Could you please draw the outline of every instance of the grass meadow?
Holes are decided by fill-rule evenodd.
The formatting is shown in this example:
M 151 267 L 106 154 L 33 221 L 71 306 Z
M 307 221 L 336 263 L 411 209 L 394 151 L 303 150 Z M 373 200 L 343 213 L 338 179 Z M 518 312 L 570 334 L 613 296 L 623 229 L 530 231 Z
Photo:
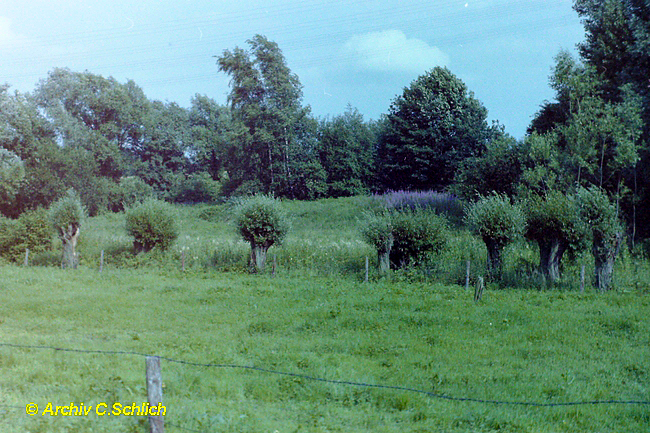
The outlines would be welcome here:
M 506 257 L 506 289 L 489 285 L 482 301 L 474 303 L 472 289 L 464 289 L 466 259 L 472 262 L 472 279 L 484 272 L 485 252 L 481 242 L 462 230 L 456 231 L 448 250 L 420 271 L 401 271 L 380 279 L 371 267 L 377 262 L 372 249 L 360 241 L 357 216 L 369 200 L 362 197 L 287 204 L 294 228 L 283 246 L 269 250 L 277 259 L 277 275 L 246 273 L 248 246 L 237 238 L 227 205 L 178 207 L 181 234 L 171 251 L 134 257 L 119 213 L 91 218 L 82 230 L 80 268 L 71 272 L 47 265 L 58 261 L 57 251 L 36 256 L 31 267 L 0 265 L 0 342 L 99 351 L 120 351 L 152 354 L 193 363 L 251 366 L 303 376 L 278 375 L 252 369 L 209 367 L 162 361 L 163 397 L 167 410 L 165 432 L 650 432 L 650 406 L 634 404 L 597 404 L 543 407 L 448 400 L 410 391 L 316 381 L 307 377 L 418 389 L 446 396 L 510 402 L 560 403 L 586 401 L 650 401 L 650 280 L 647 263 L 625 251 L 617 265 L 616 290 L 597 294 L 588 283 L 584 294 L 577 290 L 580 265 L 593 266 L 584 255 L 565 265 L 565 277 L 558 286 L 542 290 L 534 270 L 537 258 L 534 246 L 522 243 L 511 246 Z M 89 415 L 74 417 L 27 416 L 26 403 L 65 405 L 146 402 L 145 358 L 132 354 L 86 353 L 0 346 L 0 432 L 148 432 L 147 417 Z M 370 282 L 364 282 L 365 257 L 371 258 Z M 98 270 L 101 250 L 106 251 L 103 273 Z M 185 252 L 185 271 L 181 271 L 181 253 Z

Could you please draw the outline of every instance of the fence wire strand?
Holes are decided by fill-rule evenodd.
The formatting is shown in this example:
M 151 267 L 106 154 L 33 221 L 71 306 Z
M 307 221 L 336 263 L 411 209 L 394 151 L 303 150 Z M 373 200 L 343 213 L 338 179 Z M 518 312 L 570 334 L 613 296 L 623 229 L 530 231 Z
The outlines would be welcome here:
M 453 396 L 404 386 L 375 384 L 343 380 L 328 379 L 297 373 L 279 371 L 260 367 L 232 364 L 204 363 L 180 360 L 163 356 L 153 355 L 132 351 L 102 350 L 93 350 L 65 348 L 43 345 L 27 345 L 11 343 L 0 343 L 0 347 L 8 347 L 26 349 L 51 350 L 55 351 L 90 354 L 148 357 L 155 356 L 168 362 L 196 367 L 232 369 L 237 369 L 298 378 L 317 382 L 358 387 L 395 390 L 421 394 L 437 399 L 452 401 L 499 405 L 525 406 L 532 407 L 551 407 L 593 405 L 650 405 L 650 401 L 636 400 L 600 400 L 547 403 L 523 401 L 507 401 Z

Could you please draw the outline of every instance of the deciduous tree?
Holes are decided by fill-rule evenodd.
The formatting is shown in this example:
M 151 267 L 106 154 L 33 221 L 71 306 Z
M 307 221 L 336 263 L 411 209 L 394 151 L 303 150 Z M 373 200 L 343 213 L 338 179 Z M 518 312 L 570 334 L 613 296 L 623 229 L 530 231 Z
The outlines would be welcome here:
M 281 244 L 289 231 L 290 225 L 287 216 L 276 199 L 263 195 L 257 195 L 242 201 L 236 211 L 236 222 L 240 234 L 251 246 L 250 267 L 255 272 L 264 271 L 268 249 L 272 246 Z
M 378 155 L 380 175 L 384 188 L 393 189 L 443 189 L 452 183 L 455 174 L 464 159 L 481 155 L 485 151 L 488 138 L 487 111 L 468 89 L 465 84 L 446 68 L 436 67 L 411 83 L 391 105 L 384 130 L 380 142 Z
M 375 155 L 376 149 L 376 134 L 372 125 L 364 121 L 362 114 L 356 109 L 348 106 L 344 114 L 321 121 L 319 129 L 319 146 L 320 162 L 327 174 L 327 195 L 335 197 L 367 194 L 373 185 Z
M 16 154 L 6 149 L 0 147 L 0 202 L 4 203 L 8 203 L 13 201 L 20 187 L 25 175 L 24 163 Z
M 148 198 L 136 206 L 127 210 L 125 220 L 127 233 L 134 238 L 134 249 L 136 253 L 145 252 L 149 252 L 154 248 L 158 248 L 164 251 L 170 247 L 179 235 L 179 229 L 176 219 L 177 217 L 172 207 L 168 203 L 152 198 Z
M 51 205 L 49 212 L 49 218 L 54 229 L 61 240 L 63 248 L 62 259 L 62 268 L 76 268 L 78 264 L 78 259 L 76 249 L 81 230 L 82 225 L 87 215 L 86 211 L 82 204 L 78 194 L 70 188 L 64 196 Z
M 65 190 L 65 160 L 59 147 L 55 141 L 55 133 L 50 123 L 42 114 L 31 96 L 17 92 L 10 93 L 7 86 L 0 86 L 0 146 L 5 149 L 17 155 L 23 162 L 25 174 L 13 201 L 0 203 L 0 210 L 3 214 L 15 217 L 27 209 L 43 206 L 47 206 Z
M 551 285 L 560 278 L 560 265 L 565 252 L 570 249 L 580 250 L 583 246 L 587 233 L 578 216 L 578 209 L 574 196 L 568 196 L 558 191 L 551 190 L 543 196 L 533 195 L 525 202 L 526 226 L 525 237 L 538 242 L 540 254 L 540 270 Z
M 219 69 L 231 76 L 231 90 L 229 99 L 235 123 L 233 138 L 226 163 L 229 178 L 225 192 L 245 193 L 258 192 L 293 198 L 314 198 L 325 193 L 325 173 L 320 165 L 316 145 L 316 124 L 310 115 L 310 108 L 302 106 L 302 87 L 297 76 L 290 70 L 282 53 L 277 44 L 260 35 L 256 35 L 249 41 L 250 52 L 239 48 L 224 51 L 218 58 Z
M 461 163 L 455 177 L 455 183 L 452 188 L 455 193 L 464 198 L 475 201 L 479 196 L 484 196 L 496 192 L 513 198 L 516 194 L 522 173 L 524 169 L 525 146 L 510 136 L 505 135 L 489 142 L 485 152 L 480 156 L 466 158 Z
M 213 99 L 197 94 L 192 100 L 192 104 L 189 112 L 190 134 L 190 146 L 188 150 L 190 160 L 195 170 L 208 172 L 214 181 L 227 181 L 226 165 L 227 151 L 233 139 L 232 115 L 229 108 L 218 104 Z
M 593 186 L 588 189 L 580 188 L 578 192 L 578 203 L 580 216 L 591 232 L 592 244 L 592 251 L 595 261 L 595 283 L 597 288 L 602 291 L 609 290 L 612 285 L 614 264 L 622 243 L 623 231 L 617 213 L 616 208 L 610 201 L 607 195 L 602 189 Z
M 488 256 L 488 271 L 492 279 L 499 281 L 502 276 L 502 257 L 504 248 L 522 234 L 525 228 L 525 214 L 519 206 L 513 203 L 507 196 L 493 194 L 486 197 L 482 197 L 470 206 L 466 216 L 466 220 L 470 226 L 483 240 L 487 248 Z

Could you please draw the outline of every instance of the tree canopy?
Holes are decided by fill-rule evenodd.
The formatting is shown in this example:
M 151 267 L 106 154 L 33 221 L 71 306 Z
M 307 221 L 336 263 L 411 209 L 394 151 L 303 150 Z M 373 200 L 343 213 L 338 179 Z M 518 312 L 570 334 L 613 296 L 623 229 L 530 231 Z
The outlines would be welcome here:
M 219 69 L 230 75 L 232 88 L 228 98 L 236 125 L 227 163 L 229 178 L 227 191 L 235 191 L 270 194 L 293 198 L 312 198 L 324 194 L 325 174 L 319 162 L 316 147 L 316 123 L 310 115 L 310 107 L 302 107 L 302 86 L 297 76 L 291 72 L 282 53 L 277 44 L 259 34 L 247 41 L 250 51 L 239 48 L 224 51 L 218 58 Z
M 13 201 L 16 194 L 24 177 L 25 173 L 23 161 L 14 153 L 3 148 L 0 148 L 0 201 L 5 203 Z
M 374 183 L 376 128 L 375 124 L 365 122 L 362 115 L 358 110 L 348 106 L 344 114 L 322 121 L 319 130 L 319 153 L 321 164 L 327 174 L 327 195 L 335 197 L 355 195 L 367 193 L 372 189 Z
M 468 89 L 448 68 L 436 67 L 411 83 L 391 104 L 379 145 L 379 155 L 381 179 L 384 188 L 393 189 L 433 189 L 440 190 L 450 185 L 462 161 L 467 158 L 481 155 L 485 151 L 488 138 L 487 111 Z
M 650 75 L 650 2 L 646 0 L 575 0 L 574 8 L 581 17 L 586 31 L 586 40 L 579 45 L 580 55 L 584 62 L 596 71 L 600 78 L 599 83 L 603 97 L 609 103 L 629 103 L 631 94 L 636 100 L 635 104 L 640 108 L 641 127 L 641 137 L 636 142 L 637 162 L 626 168 L 623 173 L 623 184 L 630 193 L 620 204 L 632 229 L 632 243 L 640 235 L 644 237 L 650 236 L 650 87 L 647 80 Z

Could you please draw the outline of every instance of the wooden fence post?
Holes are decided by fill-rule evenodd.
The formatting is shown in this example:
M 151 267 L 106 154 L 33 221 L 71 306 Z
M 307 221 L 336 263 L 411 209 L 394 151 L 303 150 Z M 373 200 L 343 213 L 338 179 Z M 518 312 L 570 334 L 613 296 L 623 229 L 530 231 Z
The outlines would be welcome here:
M 367 255 L 365 258 L 365 281 L 367 284 L 369 277 L 369 260 Z
M 466 275 L 465 288 L 468 289 L 469 289 L 470 277 L 470 260 L 467 260 L 466 265 Z
M 182 271 L 185 271 L 185 251 L 183 250 L 181 255 L 181 259 Z
M 585 265 L 583 265 L 581 266 L 580 279 L 580 292 L 583 293 L 584 293 L 585 285 Z
M 100 265 L 99 272 L 101 273 L 103 271 L 104 257 L 104 250 L 101 250 L 100 259 Z
M 162 404 L 162 380 L 160 364 L 160 358 L 157 356 L 146 356 L 146 372 L 147 392 L 149 405 L 152 407 Z M 164 433 L 164 420 L 162 415 L 149 415 L 150 433 Z
M 479 276 L 477 279 L 477 283 L 475 288 L 474 301 L 477 302 L 482 299 L 482 296 L 484 288 L 484 281 L 483 277 Z
M 27 247 L 25 253 L 24 265 L 26 268 L 29 264 L 29 250 Z

